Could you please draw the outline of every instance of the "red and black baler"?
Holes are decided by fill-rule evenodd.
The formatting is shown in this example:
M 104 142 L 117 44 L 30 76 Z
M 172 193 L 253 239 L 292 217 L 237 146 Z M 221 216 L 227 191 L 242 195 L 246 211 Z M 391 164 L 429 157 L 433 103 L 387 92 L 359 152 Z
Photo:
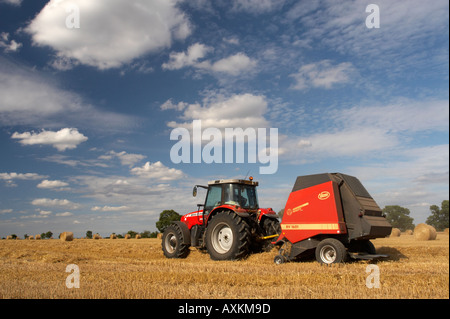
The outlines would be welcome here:
M 383 215 L 381 209 L 359 180 L 355 177 L 339 173 L 325 173 L 297 177 L 296 181 L 286 203 L 281 223 L 281 234 L 274 243 L 281 246 L 280 253 L 276 256 L 274 261 L 278 264 L 310 256 L 314 253 L 317 260 L 321 263 L 329 264 L 348 261 L 349 257 L 356 259 L 371 259 L 385 257 L 387 255 L 377 255 L 374 246 L 369 240 L 372 239 L 385 237 L 390 235 L 392 227 Z

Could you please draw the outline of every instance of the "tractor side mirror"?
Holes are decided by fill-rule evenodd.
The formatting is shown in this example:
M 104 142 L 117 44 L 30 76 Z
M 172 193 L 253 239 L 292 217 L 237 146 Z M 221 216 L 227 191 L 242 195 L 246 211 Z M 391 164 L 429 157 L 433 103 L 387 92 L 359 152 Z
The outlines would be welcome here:
M 196 197 L 197 195 L 197 186 L 194 186 L 193 191 L 193 197 Z

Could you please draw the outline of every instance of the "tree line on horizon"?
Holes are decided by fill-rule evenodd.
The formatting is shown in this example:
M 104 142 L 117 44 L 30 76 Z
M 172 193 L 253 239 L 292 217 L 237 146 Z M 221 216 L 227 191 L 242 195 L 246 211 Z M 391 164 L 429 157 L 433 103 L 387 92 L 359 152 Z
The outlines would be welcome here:
M 388 205 L 381 209 L 386 218 L 393 227 L 405 231 L 409 229 L 413 230 L 415 228 L 414 219 L 410 215 L 410 209 L 397 205 Z M 178 221 L 181 219 L 182 215 L 171 209 L 172 210 L 165 210 L 160 213 L 160 217 L 156 224 L 157 231 L 144 230 L 143 232 L 138 232 L 130 230 L 126 233 L 120 234 L 112 233 L 118 238 L 124 238 L 126 234 L 129 234 L 132 239 L 138 234 L 143 238 L 156 238 L 158 234 L 164 232 L 165 228 L 174 221 Z M 443 200 L 440 207 L 436 205 L 430 205 L 430 214 L 426 220 L 426 224 L 433 226 L 438 231 L 442 231 L 447 228 L 449 228 L 449 200 Z M 41 234 L 41 239 L 52 238 L 53 232 L 49 231 Z M 89 229 L 86 233 L 86 238 L 93 239 L 93 232 Z M 282 218 L 284 209 L 281 209 L 278 213 L 279 217 Z M 11 234 L 13 239 L 17 238 L 17 234 Z M 24 238 L 26 239 L 30 236 L 24 233 Z

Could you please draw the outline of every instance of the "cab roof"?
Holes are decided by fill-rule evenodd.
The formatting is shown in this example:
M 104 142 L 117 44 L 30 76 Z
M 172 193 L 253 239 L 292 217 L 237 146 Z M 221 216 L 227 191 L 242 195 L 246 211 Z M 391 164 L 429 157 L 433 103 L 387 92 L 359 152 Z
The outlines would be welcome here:
M 258 182 L 256 182 L 252 180 L 234 179 L 222 179 L 220 180 L 216 180 L 210 181 L 209 180 L 208 185 L 225 184 L 243 184 L 247 185 L 258 186 Z

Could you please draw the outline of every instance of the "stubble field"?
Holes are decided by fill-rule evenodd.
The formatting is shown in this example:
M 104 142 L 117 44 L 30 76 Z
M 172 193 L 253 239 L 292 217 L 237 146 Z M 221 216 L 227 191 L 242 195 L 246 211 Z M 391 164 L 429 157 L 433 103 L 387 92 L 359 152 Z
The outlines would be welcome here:
M 366 280 L 372 273 L 365 271 L 370 262 L 361 261 L 328 267 L 319 265 L 315 260 L 275 265 L 273 259 L 277 252 L 273 250 L 267 253 L 255 254 L 242 261 L 211 261 L 209 256 L 193 249 L 187 259 L 178 260 L 167 259 L 162 255 L 160 239 L 102 239 L 98 240 L 76 239 L 70 243 L 57 240 L 0 240 L 0 298 L 56 298 L 60 299 L 75 298 L 89 298 L 209 299 L 222 298 L 228 299 L 257 298 L 272 299 L 359 298 L 417 298 L 426 299 L 449 298 L 449 234 L 439 233 L 435 241 L 416 241 L 412 235 L 372 240 L 379 253 L 390 254 L 388 259 L 376 262 L 379 270 L 380 288 L 370 288 L 366 287 Z M 66 278 L 72 274 L 65 271 L 68 264 L 78 265 L 80 273 L 80 288 L 66 288 Z

